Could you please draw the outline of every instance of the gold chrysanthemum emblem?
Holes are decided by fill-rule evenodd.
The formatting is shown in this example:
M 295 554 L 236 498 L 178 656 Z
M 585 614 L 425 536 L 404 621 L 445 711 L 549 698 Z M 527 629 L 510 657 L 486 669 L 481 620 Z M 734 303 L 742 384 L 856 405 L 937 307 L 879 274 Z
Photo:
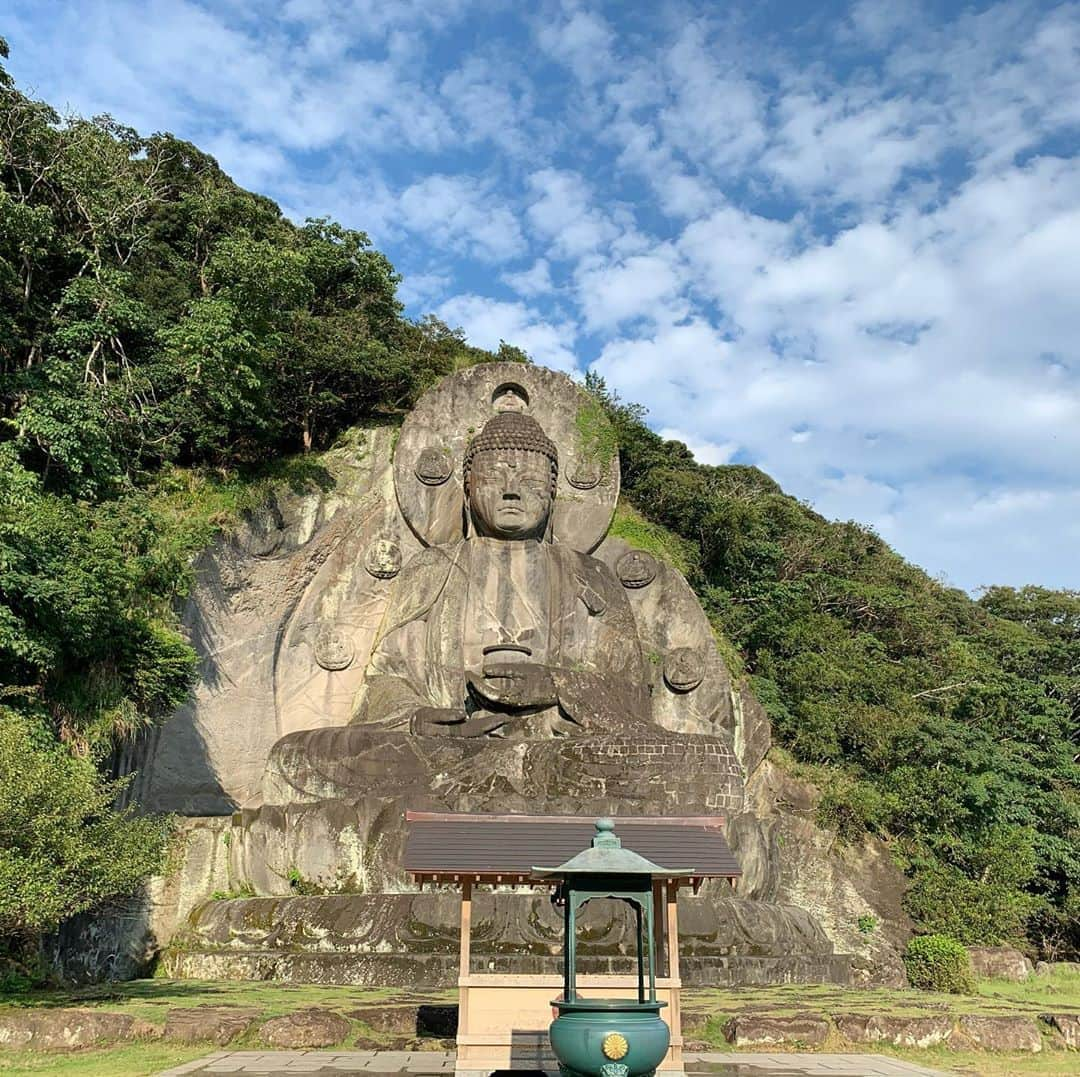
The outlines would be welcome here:
M 620 1032 L 611 1032 L 606 1035 L 602 1042 L 602 1050 L 604 1055 L 611 1060 L 618 1060 L 624 1058 L 628 1052 L 629 1048 L 627 1040 Z

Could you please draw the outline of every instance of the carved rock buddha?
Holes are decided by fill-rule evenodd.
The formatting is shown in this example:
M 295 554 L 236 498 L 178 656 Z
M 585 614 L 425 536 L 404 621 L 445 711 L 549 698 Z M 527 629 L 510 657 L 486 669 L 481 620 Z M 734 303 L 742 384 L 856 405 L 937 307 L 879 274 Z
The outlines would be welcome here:
M 463 462 L 466 533 L 460 540 L 419 552 L 397 579 L 388 601 L 389 617 L 375 649 L 361 694 L 355 721 L 425 736 L 511 736 L 531 738 L 620 729 L 649 721 L 649 703 L 642 657 L 629 600 L 612 570 L 599 559 L 552 540 L 551 525 L 559 465 L 558 450 L 533 417 L 509 409 L 493 416 L 467 447 Z
M 578 386 L 553 371 L 495 363 L 454 374 L 422 398 L 404 424 L 394 450 L 392 484 L 371 486 L 374 497 L 357 503 L 356 528 L 339 527 L 337 542 L 295 606 L 276 652 L 280 736 L 269 751 L 259 797 L 246 800 L 244 874 L 269 890 L 282 864 L 310 864 L 312 878 L 338 873 L 352 843 L 366 850 L 364 867 L 343 869 L 369 886 L 397 886 L 393 852 L 371 852 L 378 833 L 398 835 L 404 806 L 477 811 L 700 813 L 741 810 L 744 794 L 742 736 L 735 712 L 740 704 L 700 606 L 682 575 L 661 560 L 606 535 L 619 497 L 619 461 L 603 413 Z M 346 834 L 326 846 L 322 834 Z

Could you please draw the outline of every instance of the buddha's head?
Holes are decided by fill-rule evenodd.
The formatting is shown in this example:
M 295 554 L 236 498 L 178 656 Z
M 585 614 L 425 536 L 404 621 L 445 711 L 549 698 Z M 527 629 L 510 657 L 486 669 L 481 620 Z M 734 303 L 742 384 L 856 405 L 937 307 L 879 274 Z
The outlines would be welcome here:
M 558 466 L 557 448 L 533 417 L 516 411 L 503 411 L 491 418 L 467 448 L 463 463 L 464 488 L 467 508 L 474 528 L 478 534 L 505 539 L 541 538 L 545 534 L 555 495 Z

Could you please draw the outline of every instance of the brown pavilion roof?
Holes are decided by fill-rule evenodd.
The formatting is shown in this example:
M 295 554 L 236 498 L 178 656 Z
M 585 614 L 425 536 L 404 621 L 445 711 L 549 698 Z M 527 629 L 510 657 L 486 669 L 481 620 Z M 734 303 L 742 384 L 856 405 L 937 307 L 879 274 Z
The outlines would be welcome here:
M 560 864 L 589 847 L 595 832 L 595 816 L 549 816 L 465 814 L 407 811 L 408 830 L 403 866 L 420 882 L 541 883 L 532 870 L 535 865 Z M 655 863 L 687 865 L 690 873 L 671 880 L 696 886 L 703 878 L 738 878 L 742 874 L 723 833 L 724 817 L 637 817 L 615 816 L 616 831 L 624 847 Z

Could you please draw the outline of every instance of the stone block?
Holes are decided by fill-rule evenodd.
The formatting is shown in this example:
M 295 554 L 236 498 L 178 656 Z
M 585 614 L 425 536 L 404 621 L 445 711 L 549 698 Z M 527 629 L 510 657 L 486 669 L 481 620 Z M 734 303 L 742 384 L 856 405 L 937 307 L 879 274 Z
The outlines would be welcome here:
M 886 1043 L 897 1046 L 924 1048 L 947 1042 L 953 1028 L 953 1018 L 946 1016 L 912 1017 L 903 1016 L 852 1014 L 834 1015 L 837 1028 L 844 1039 L 851 1043 L 866 1044 Z
M 348 1012 L 348 1016 L 361 1021 L 374 1031 L 410 1037 L 453 1037 L 457 1034 L 458 1010 L 457 1005 L 443 1005 L 423 1003 L 398 1003 L 391 1000 L 384 1004 L 359 1008 Z
M 43 1050 L 78 1048 L 143 1038 L 153 1038 L 161 1034 L 155 1026 L 128 1015 L 93 1009 L 71 1008 L 41 1009 L 0 1013 L 0 1048 L 14 1048 L 27 1047 Z
M 1057 973 L 1062 973 L 1080 975 L 1080 962 L 1074 962 L 1064 961 L 1052 962 L 1040 961 L 1036 963 L 1034 970 L 1037 975 L 1049 975 Z
M 808 1046 L 821 1046 L 828 1037 L 830 1026 L 828 1019 L 822 1014 L 805 1012 L 788 1016 L 768 1014 L 741 1014 L 731 1019 L 725 1028 L 725 1039 L 737 1046 L 764 1046 L 776 1044 L 798 1044 Z
M 949 1039 L 949 1045 L 958 1049 L 975 1048 L 994 1051 L 1037 1052 L 1042 1051 L 1042 1039 L 1035 1019 L 1024 1016 L 990 1016 L 964 1015 Z
M 202 1006 L 191 1008 L 176 1008 L 168 1010 L 164 1031 L 165 1039 L 188 1043 L 211 1042 L 223 1046 L 238 1038 L 248 1031 L 258 1015 L 258 1010 L 253 1009 L 213 1006 Z
M 1040 1016 L 1042 1021 L 1048 1024 L 1054 1031 L 1058 1040 L 1066 1047 L 1073 1050 L 1080 1050 L 1080 1013 L 1045 1013 Z
M 286 1048 L 319 1048 L 339 1045 L 351 1031 L 351 1023 L 338 1013 L 320 1008 L 309 1008 L 267 1021 L 260 1029 L 259 1034 L 262 1041 L 273 1047 Z
M 1033 974 L 1033 966 L 1030 960 L 1015 948 L 1002 946 L 969 946 L 968 950 L 974 972 L 977 977 L 989 979 L 1000 979 L 1016 982 L 1026 981 Z

